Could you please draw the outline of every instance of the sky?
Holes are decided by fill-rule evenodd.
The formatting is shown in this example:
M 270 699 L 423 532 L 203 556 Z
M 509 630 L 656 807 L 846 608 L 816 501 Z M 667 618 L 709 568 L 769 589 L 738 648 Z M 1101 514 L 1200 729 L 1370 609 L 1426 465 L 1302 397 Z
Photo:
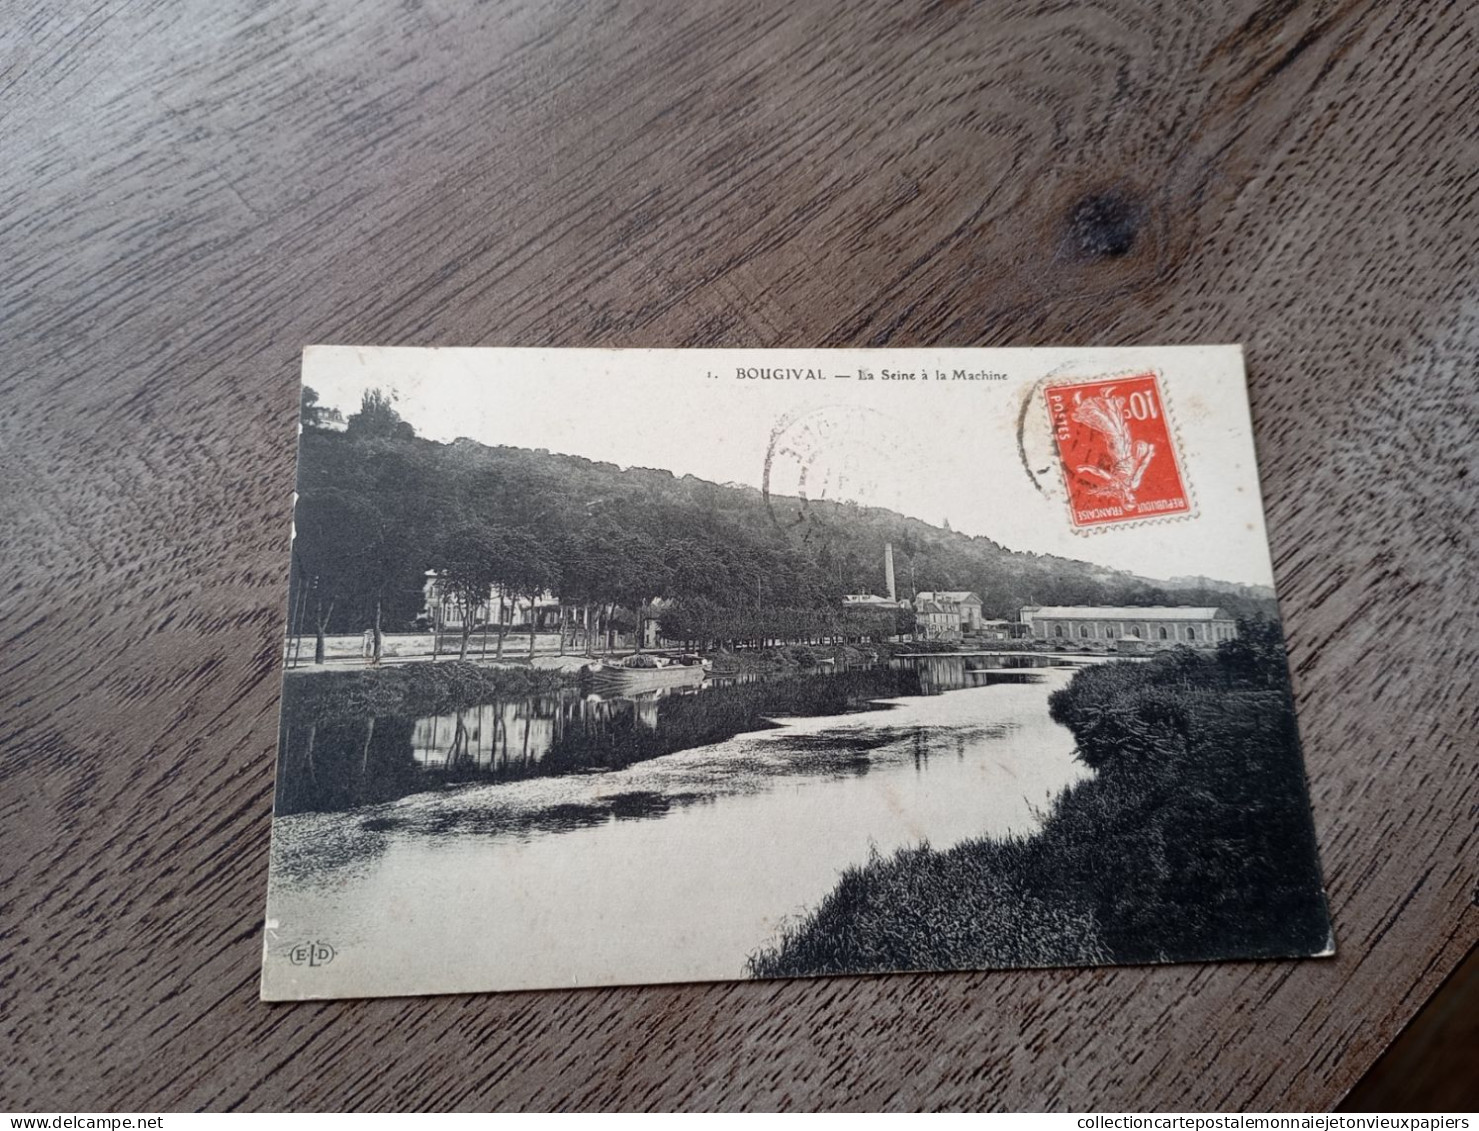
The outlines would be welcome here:
M 717 350 L 418 349 L 315 346 L 304 352 L 304 379 L 324 404 L 352 414 L 366 389 L 382 388 L 420 436 L 446 442 L 463 436 L 488 444 L 536 448 L 629 466 L 657 467 L 714 481 L 885 507 L 968 534 L 987 536 L 1009 548 L 1061 555 L 1151 577 L 1200 576 L 1248 584 L 1273 585 L 1239 348 L 1213 346 L 1107 349 Z M 1192 515 L 1074 531 L 1041 382 L 1148 372 L 1157 373 L 1183 477 L 1194 501 Z M 821 379 L 759 379 L 759 373 L 819 373 Z M 998 375 L 982 380 L 933 380 L 959 372 Z

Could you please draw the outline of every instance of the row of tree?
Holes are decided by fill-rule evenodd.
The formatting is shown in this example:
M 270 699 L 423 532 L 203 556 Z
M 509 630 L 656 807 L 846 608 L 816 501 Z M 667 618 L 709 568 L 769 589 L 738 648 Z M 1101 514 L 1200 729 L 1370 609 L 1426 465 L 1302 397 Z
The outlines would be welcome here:
M 479 621 L 496 623 L 502 652 L 505 616 L 483 610 L 491 592 L 523 606 L 549 591 L 559 599 L 561 626 L 582 625 L 588 643 L 623 627 L 639 629 L 644 610 L 658 617 L 665 637 L 705 645 L 888 635 L 905 627 L 889 611 L 841 609 L 842 594 L 882 590 L 882 546 L 893 543 L 904 590 L 970 589 L 982 596 L 987 616 L 1013 617 L 1024 603 L 1094 604 L 1212 603 L 1243 614 L 1265 603 L 1260 596 L 1181 588 L 1171 594 L 1139 578 L 1060 558 L 1009 552 L 988 539 L 969 537 L 894 513 L 850 504 L 768 499 L 749 486 L 717 484 L 648 467 L 625 469 L 576 457 L 458 440 L 448 445 L 418 438 L 387 396 L 372 389 L 341 431 L 332 429 L 312 389 L 304 389 L 291 599 L 292 632 L 315 634 L 315 659 L 322 660 L 326 633 L 372 630 L 377 657 L 384 632 L 411 629 L 422 609 L 428 570 L 457 612 L 464 655 Z

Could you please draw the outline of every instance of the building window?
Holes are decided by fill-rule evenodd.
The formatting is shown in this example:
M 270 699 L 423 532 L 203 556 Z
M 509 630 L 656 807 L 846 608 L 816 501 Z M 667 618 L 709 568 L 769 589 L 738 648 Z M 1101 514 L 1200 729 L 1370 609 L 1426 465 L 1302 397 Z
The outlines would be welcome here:
M 1140 631 L 1138 627 L 1132 627 L 1128 630 L 1127 635 L 1138 639 L 1140 638 Z
M 1085 625 L 1081 625 L 1079 629 L 1079 634 L 1081 638 L 1088 638 L 1090 634 L 1089 626 Z
M 1187 628 L 1187 637 L 1188 641 L 1196 641 L 1197 636 L 1195 627 L 1189 626 Z
M 1111 625 L 1106 627 L 1106 634 L 1107 638 L 1112 640 L 1116 638 L 1118 633 L 1116 626 Z
M 1158 630 L 1158 638 L 1161 640 L 1168 640 L 1168 630 L 1164 627 L 1160 627 Z
M 1064 634 L 1064 627 L 1061 623 L 1054 626 L 1054 635 L 1061 638 Z

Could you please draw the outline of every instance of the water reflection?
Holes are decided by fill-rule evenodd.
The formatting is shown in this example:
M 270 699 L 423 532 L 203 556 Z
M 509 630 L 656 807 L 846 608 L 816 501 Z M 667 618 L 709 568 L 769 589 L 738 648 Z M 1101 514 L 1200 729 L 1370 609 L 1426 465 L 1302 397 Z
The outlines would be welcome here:
M 1064 666 L 1065 661 L 1037 653 L 899 657 L 883 665 L 765 677 L 751 675 L 708 680 L 700 687 L 662 689 L 631 696 L 593 694 L 574 688 L 551 694 L 496 699 L 441 713 L 421 716 L 357 715 L 305 694 L 300 680 L 290 680 L 285 691 L 277 797 L 278 814 L 345 810 L 447 786 L 612 769 L 771 727 L 775 718 L 843 715 L 866 709 L 882 700 L 1043 679 L 1041 668 Z M 868 751 L 881 738 L 855 734 L 849 747 L 828 750 L 834 769 L 866 773 Z
M 706 688 L 696 694 L 591 700 L 577 694 L 501 702 L 412 720 L 294 721 L 293 768 L 307 785 L 296 799 L 348 809 L 286 815 L 274 825 L 271 914 L 283 939 L 330 939 L 340 956 L 314 975 L 314 993 L 372 986 L 382 994 L 738 976 L 746 956 L 836 886 L 839 870 L 907 844 L 952 845 L 967 837 L 1030 835 L 1058 792 L 1088 773 L 1073 757 L 1073 738 L 1047 715 L 1047 696 L 1072 673 L 1013 662 L 977 664 L 983 657 L 936 656 L 873 669 Z M 605 772 L 581 772 L 574 760 L 648 754 Z M 353 797 L 378 794 L 392 803 L 350 810 Z M 421 959 L 430 949 L 446 959 L 430 966 Z
M 897 669 L 907 668 L 916 672 L 923 692 L 927 694 L 938 694 L 946 691 L 1008 683 L 1039 683 L 1044 677 L 1043 668 L 1073 666 L 1070 662 L 1049 655 L 1020 653 L 949 654 L 896 658 L 889 665 Z
M 584 695 L 577 692 L 483 703 L 445 714 L 416 718 L 412 734 L 412 756 L 425 770 L 447 770 L 459 765 L 467 769 L 489 770 L 528 769 L 540 762 L 550 750 L 573 734 L 577 738 L 626 727 L 641 727 L 653 732 L 658 729 L 660 700 L 669 696 L 698 694 L 698 689 L 663 689 L 631 697 Z
M 921 675 L 908 664 L 834 672 L 706 681 L 701 687 L 666 689 L 630 696 L 602 696 L 571 688 L 556 694 L 499 699 L 425 716 L 358 716 L 302 692 L 298 680 L 290 681 L 285 692 L 277 813 L 347 810 L 445 786 L 614 769 L 773 726 L 773 718 L 842 715 L 865 709 L 879 700 L 923 693 Z M 936 677 L 930 687 L 944 686 Z

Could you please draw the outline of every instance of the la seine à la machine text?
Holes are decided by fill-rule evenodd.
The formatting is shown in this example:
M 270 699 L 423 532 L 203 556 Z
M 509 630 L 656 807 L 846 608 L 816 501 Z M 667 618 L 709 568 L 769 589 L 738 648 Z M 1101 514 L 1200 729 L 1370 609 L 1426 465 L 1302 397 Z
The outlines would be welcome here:
M 949 372 L 943 370 L 925 371 L 905 371 L 882 369 L 876 372 L 865 368 L 857 372 L 856 379 L 862 381 L 880 380 L 885 381 L 1006 381 L 1008 374 L 993 371 L 956 369 Z M 735 374 L 737 379 L 756 381 L 802 381 L 852 378 L 853 374 L 829 374 L 815 368 L 790 368 L 738 367 Z

